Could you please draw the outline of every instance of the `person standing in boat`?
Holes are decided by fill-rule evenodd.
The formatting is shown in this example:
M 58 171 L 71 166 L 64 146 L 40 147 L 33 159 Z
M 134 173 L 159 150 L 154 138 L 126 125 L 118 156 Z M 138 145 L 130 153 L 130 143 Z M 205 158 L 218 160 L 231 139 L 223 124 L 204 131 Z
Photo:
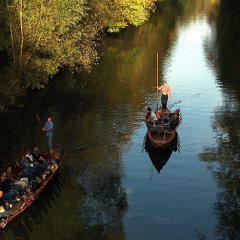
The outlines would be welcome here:
M 162 110 L 165 111 L 167 107 L 168 98 L 168 94 L 171 98 L 171 91 L 170 87 L 166 81 L 164 81 L 164 84 L 159 87 L 158 86 L 158 90 L 161 90 L 162 91 L 161 100 L 162 106 Z
M 42 129 L 45 133 L 46 131 L 46 136 L 48 140 L 48 145 L 49 149 L 53 147 L 53 137 L 54 131 L 53 133 L 54 125 L 52 121 L 52 118 L 50 117 L 48 117 L 47 121 Z

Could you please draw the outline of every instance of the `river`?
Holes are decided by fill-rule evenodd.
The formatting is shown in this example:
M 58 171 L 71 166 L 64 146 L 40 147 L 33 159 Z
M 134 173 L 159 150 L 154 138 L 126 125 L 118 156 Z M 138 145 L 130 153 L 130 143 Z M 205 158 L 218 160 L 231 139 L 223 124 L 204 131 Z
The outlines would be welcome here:
M 20 110 L 11 112 L 1 118 L 1 153 L 2 163 L 6 165 L 24 147 L 38 145 L 42 148 L 47 147 L 41 128 L 48 115 L 52 115 L 55 125 L 55 141 L 64 145 L 65 159 L 59 173 L 43 194 L 38 198 L 30 208 L 0 232 L 0 240 L 25 239 L 37 240 L 44 239 L 60 240 L 75 239 L 108 239 L 149 240 L 162 239 L 166 240 L 185 239 L 238 239 L 240 235 L 240 194 L 239 190 L 240 166 L 239 146 L 240 142 L 240 82 L 240 73 L 239 62 L 240 50 L 237 26 L 235 18 L 231 17 L 231 12 L 217 1 L 207 0 L 169 1 L 153 14 L 148 22 L 137 28 L 129 28 L 114 36 L 106 34 L 101 43 L 99 64 L 92 69 L 91 73 L 72 74 L 67 72 L 59 74 L 45 91 L 32 93 L 22 104 Z M 146 106 L 156 107 L 156 52 L 159 52 L 159 81 L 167 80 L 173 91 L 168 103 L 169 109 L 181 108 L 183 121 L 179 128 L 177 145 L 165 155 L 151 148 L 146 140 L 146 127 L 142 120 Z

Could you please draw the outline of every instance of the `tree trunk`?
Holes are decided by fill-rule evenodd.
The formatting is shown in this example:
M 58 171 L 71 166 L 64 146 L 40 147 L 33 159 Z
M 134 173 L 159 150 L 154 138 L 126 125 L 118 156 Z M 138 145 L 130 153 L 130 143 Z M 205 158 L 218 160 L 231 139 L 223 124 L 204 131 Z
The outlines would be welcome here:
M 11 37 L 12 54 L 13 60 L 13 72 L 12 79 L 16 80 L 15 79 L 16 75 L 16 62 L 15 49 L 14 42 L 13 29 L 12 18 L 10 10 L 10 5 L 9 7 L 8 3 L 6 3 L 7 5 L 8 13 L 9 25 Z

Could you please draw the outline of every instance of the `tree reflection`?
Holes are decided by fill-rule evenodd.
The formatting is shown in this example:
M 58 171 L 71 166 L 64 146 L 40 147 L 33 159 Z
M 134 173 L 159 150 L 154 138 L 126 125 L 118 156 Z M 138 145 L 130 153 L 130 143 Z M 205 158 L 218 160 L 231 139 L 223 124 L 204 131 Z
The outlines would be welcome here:
M 216 228 L 216 233 L 219 239 L 239 239 L 240 235 L 240 157 L 239 151 L 240 143 L 240 136 L 239 132 L 240 122 L 240 86 L 239 81 L 240 71 L 238 61 L 240 57 L 240 17 L 239 13 L 240 7 L 239 1 L 230 1 L 222 0 L 213 10 L 209 18 L 213 24 L 216 16 L 216 31 L 212 31 L 215 33 L 215 42 L 208 41 L 205 47 L 210 64 L 216 72 L 218 76 L 218 82 L 221 87 L 225 101 L 223 106 L 216 109 L 212 122 L 213 128 L 217 136 L 216 146 L 212 147 L 205 147 L 204 152 L 200 155 L 200 159 L 209 163 L 209 167 L 212 171 L 213 175 L 222 191 L 217 194 L 217 198 L 214 206 L 218 219 L 218 224 Z

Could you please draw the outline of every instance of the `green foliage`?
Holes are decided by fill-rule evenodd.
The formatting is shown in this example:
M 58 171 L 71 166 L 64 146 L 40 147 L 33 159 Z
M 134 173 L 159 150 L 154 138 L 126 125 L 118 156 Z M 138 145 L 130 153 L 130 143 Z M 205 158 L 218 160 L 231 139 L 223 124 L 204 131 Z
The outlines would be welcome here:
M 118 32 L 123 28 L 127 27 L 128 25 L 132 25 L 137 26 L 141 24 L 146 21 L 149 17 L 151 10 L 153 10 L 156 2 L 156 0 L 115 0 L 113 5 L 110 7 L 109 11 L 110 11 L 108 20 L 106 22 L 107 27 L 109 32 Z
M 71 69 L 79 67 L 88 69 L 96 57 L 96 51 L 93 44 L 98 30 L 89 20 L 88 11 L 89 11 L 85 0 L 52 0 L 48 1 L 36 0 L 13 0 L 8 7 L 9 10 L 8 27 L 13 34 L 8 34 L 8 40 L 9 44 L 13 39 L 13 46 L 7 48 L 8 54 L 11 60 L 9 63 L 9 78 L 14 81 L 17 79 L 21 87 L 26 88 L 38 88 L 44 86 L 48 77 L 57 73 L 60 67 L 67 67 Z

